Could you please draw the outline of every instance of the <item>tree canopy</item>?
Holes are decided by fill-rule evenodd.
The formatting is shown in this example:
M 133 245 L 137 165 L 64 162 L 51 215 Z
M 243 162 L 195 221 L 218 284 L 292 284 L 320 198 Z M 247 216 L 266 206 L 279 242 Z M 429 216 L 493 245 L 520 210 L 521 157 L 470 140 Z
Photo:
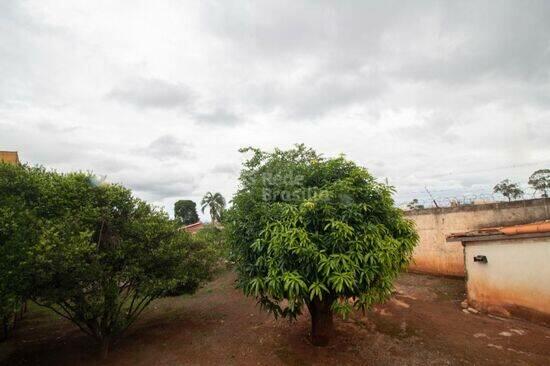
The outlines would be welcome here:
M 25 295 L 28 285 L 22 270 L 22 265 L 26 257 L 27 251 L 31 244 L 37 242 L 39 237 L 40 216 L 47 216 L 48 210 L 41 209 L 42 187 L 48 174 L 44 170 L 36 169 L 32 175 L 30 170 L 17 166 L 0 162 L 0 317 L 2 317 L 4 337 L 6 337 L 13 324 L 15 312 L 19 310 L 26 299 Z
M 212 223 L 221 222 L 221 218 L 226 204 L 225 198 L 218 192 L 214 193 L 210 192 L 207 192 L 201 201 L 201 209 L 204 214 L 206 208 L 208 207 L 211 218 Z
M 252 148 L 242 149 L 253 154 L 245 163 L 240 176 L 240 188 L 233 198 L 233 207 L 228 211 L 225 223 L 238 274 L 238 285 L 247 295 L 256 297 L 263 308 L 277 316 L 295 318 L 306 305 L 312 317 L 312 342 L 321 345 L 326 344 L 332 332 L 332 314 L 337 313 L 345 316 L 354 308 L 365 309 L 388 298 L 392 290 L 392 281 L 409 262 L 418 237 L 411 222 L 404 218 L 392 199 L 393 188 L 377 181 L 368 171 L 343 157 L 325 158 L 303 145 L 299 145 L 287 151 L 277 149 L 271 153 Z
M 521 197 L 524 193 L 521 189 L 517 183 L 512 183 L 509 179 L 505 179 L 493 187 L 494 193 L 500 193 L 510 201 L 517 198 Z
M 195 223 L 199 221 L 199 219 L 196 208 L 196 203 L 190 200 L 177 200 L 174 205 L 174 216 L 181 224 L 185 225 L 189 225 Z
M 529 178 L 528 182 L 536 191 L 540 191 L 543 197 L 549 197 L 550 185 L 550 169 L 541 169 L 534 172 Z

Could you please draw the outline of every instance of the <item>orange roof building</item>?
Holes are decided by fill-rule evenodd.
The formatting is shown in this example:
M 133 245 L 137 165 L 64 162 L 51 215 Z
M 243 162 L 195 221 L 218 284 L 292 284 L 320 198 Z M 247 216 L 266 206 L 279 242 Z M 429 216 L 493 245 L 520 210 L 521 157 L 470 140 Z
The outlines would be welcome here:
M 0 151 L 0 162 L 2 162 L 12 164 L 20 164 L 18 153 L 17 151 Z
M 545 220 L 536 222 L 511 226 L 495 227 L 485 228 L 464 232 L 453 233 L 447 236 L 447 242 L 458 241 L 464 242 L 471 241 L 478 241 L 500 239 L 507 237 L 511 239 L 517 238 L 517 235 L 530 236 L 528 237 L 539 236 L 550 236 L 550 220 Z
M 199 222 L 192 224 L 184 226 L 183 229 L 188 232 L 194 234 L 200 230 L 204 227 L 204 225 L 203 223 L 199 221 Z

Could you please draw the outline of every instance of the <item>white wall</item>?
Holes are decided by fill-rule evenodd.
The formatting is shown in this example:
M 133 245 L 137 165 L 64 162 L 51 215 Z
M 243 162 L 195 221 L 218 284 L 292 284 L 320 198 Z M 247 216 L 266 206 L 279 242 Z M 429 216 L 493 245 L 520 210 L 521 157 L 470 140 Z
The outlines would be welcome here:
M 465 261 L 467 276 L 468 301 L 478 309 L 493 312 L 503 311 L 523 317 L 530 317 L 541 318 L 546 322 L 546 315 L 550 320 L 550 237 L 532 238 L 470 242 L 466 242 L 465 249 Z M 486 255 L 488 263 L 473 262 L 473 257 L 477 255 Z

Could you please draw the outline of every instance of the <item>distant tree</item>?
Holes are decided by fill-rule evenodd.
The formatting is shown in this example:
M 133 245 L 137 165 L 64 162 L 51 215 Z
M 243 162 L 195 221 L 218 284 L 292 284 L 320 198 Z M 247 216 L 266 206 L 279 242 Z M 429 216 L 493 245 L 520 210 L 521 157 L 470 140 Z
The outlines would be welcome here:
M 208 207 L 212 222 L 213 223 L 220 222 L 221 220 L 222 214 L 225 208 L 226 202 L 224 197 L 219 192 L 213 193 L 208 191 L 203 198 L 201 202 L 201 209 L 203 214 Z
M 342 157 L 326 159 L 302 145 L 287 151 L 276 150 L 272 153 L 249 148 L 241 151 L 251 151 L 255 154 L 246 162 L 240 176 L 241 189 L 234 195 L 232 208 L 228 210 L 224 224 L 238 273 L 238 285 L 246 295 L 256 297 L 262 308 L 278 316 L 295 318 L 306 306 L 310 313 L 312 342 L 316 345 L 326 345 L 333 334 L 333 313 L 348 315 L 353 307 L 363 310 L 388 298 L 392 292 L 392 283 L 398 274 L 409 262 L 418 238 L 413 225 L 394 204 L 392 197 L 393 188 L 377 181 L 365 169 Z
M 530 177 L 528 183 L 537 191 L 542 192 L 542 197 L 549 197 L 550 185 L 550 169 L 541 169 L 534 172 Z
M 418 199 L 414 198 L 412 201 L 407 204 L 407 208 L 410 210 L 424 209 L 424 205 L 420 204 L 419 203 Z
M 509 200 L 510 202 L 512 198 L 515 199 L 521 197 L 524 193 L 520 188 L 517 183 L 513 183 L 508 179 L 506 179 L 495 185 L 493 189 L 494 193 L 500 193 Z
M 196 203 L 190 200 L 177 200 L 174 205 L 174 214 L 177 221 L 184 225 L 189 225 L 195 223 L 199 221 L 199 219 L 196 208 Z

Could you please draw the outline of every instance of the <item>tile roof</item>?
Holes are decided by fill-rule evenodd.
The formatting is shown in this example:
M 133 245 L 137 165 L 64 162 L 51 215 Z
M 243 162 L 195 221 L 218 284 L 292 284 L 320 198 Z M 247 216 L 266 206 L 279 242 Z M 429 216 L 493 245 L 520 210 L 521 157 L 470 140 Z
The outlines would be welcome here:
M 478 229 L 465 232 L 461 232 L 453 233 L 447 236 L 447 241 L 456 241 L 461 238 L 481 237 L 488 236 L 510 236 L 524 234 L 531 234 L 550 233 L 550 220 L 540 221 L 531 223 L 509 226 L 494 227 Z

